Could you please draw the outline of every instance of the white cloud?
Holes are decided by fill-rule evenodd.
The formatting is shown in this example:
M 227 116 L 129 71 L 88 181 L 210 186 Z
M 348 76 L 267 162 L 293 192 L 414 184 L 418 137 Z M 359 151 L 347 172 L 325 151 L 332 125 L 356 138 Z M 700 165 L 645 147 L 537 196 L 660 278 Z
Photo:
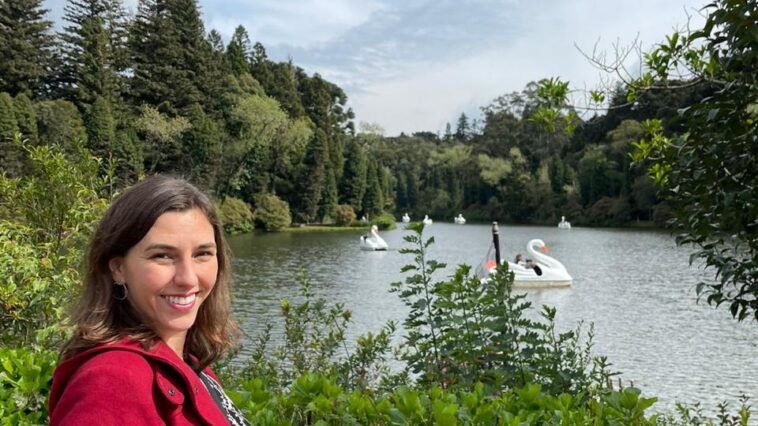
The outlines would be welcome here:
M 613 43 L 629 44 L 638 38 L 644 49 L 648 49 L 665 37 L 678 23 L 680 27 L 687 21 L 683 6 L 674 2 L 665 5 L 647 1 L 627 2 L 605 2 L 590 0 L 583 0 L 547 5 L 536 2 L 520 10 L 516 17 L 523 31 L 509 41 L 501 40 L 500 46 L 481 49 L 472 48 L 467 56 L 452 59 L 442 58 L 439 62 L 421 61 L 406 63 L 390 77 L 370 79 L 368 84 L 360 89 L 348 94 L 359 121 L 375 122 L 384 127 L 389 135 L 423 130 L 442 131 L 447 122 L 454 123 L 461 112 L 478 112 L 479 107 L 486 106 L 496 97 L 505 93 L 522 90 L 528 82 L 546 77 L 557 76 L 571 81 L 574 88 L 593 87 L 600 79 L 600 73 L 583 57 L 574 44 L 591 53 L 593 45 L 599 40 L 599 48 L 613 51 Z M 639 65 L 639 58 L 634 54 L 630 59 L 630 65 Z M 498 38 L 498 29 L 490 28 L 494 37 Z
M 352 1 L 348 0 L 268 0 L 252 2 L 238 0 L 232 1 L 205 0 L 200 2 L 202 7 L 207 29 L 216 29 L 227 37 L 232 34 L 236 26 L 243 25 L 247 30 L 253 40 L 260 41 L 266 46 L 285 44 L 296 47 L 308 48 L 331 41 L 352 28 L 364 24 L 374 12 L 381 8 L 381 4 L 373 0 Z

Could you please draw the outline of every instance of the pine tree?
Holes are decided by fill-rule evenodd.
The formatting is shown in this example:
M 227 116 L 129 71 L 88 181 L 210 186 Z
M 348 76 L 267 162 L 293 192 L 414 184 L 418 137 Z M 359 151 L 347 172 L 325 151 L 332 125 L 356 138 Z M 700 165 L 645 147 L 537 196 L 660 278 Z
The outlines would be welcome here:
M 34 98 L 44 93 L 48 67 L 52 60 L 52 47 L 55 40 L 49 31 L 53 23 L 44 18 L 48 11 L 42 8 L 43 0 L 1 0 L 0 5 L 0 92 L 7 92 L 13 96 L 22 92 Z
M 326 136 L 322 130 L 317 129 L 306 150 L 306 154 L 299 178 L 300 182 L 303 187 L 303 191 L 299 195 L 298 210 L 296 213 L 299 218 L 307 223 L 315 220 L 318 212 L 319 205 L 327 177 L 326 174 L 327 152 L 326 147 Z
M 351 205 L 356 212 L 362 209 L 366 186 L 367 159 L 362 147 L 354 139 L 350 139 L 347 143 L 345 151 L 345 164 L 344 171 L 339 188 L 341 197 L 340 203 Z
M 102 97 L 97 97 L 85 115 L 85 125 L 87 129 L 88 141 L 87 145 L 94 155 L 100 158 L 110 158 L 113 154 L 116 138 L 116 127 L 110 104 L 106 98 Z
M 319 211 L 319 216 L 323 222 L 329 220 L 330 222 L 334 220 L 336 208 L 338 203 L 338 193 L 336 180 L 334 170 L 330 168 L 326 170 L 326 178 L 322 192 Z
M 208 34 L 206 38 L 211 47 L 211 49 L 214 53 L 218 53 L 223 54 L 224 52 L 224 46 L 223 41 L 221 35 L 217 30 L 213 29 Z
M 297 88 L 298 87 L 295 67 L 290 59 L 290 61 L 273 65 L 273 84 L 268 95 L 278 100 L 282 108 L 288 113 L 291 118 L 297 118 L 305 115 L 305 110 L 302 104 Z
M 363 203 L 364 211 L 372 215 L 382 214 L 384 202 L 383 201 L 381 184 L 379 180 L 378 169 L 379 165 L 373 160 L 369 160 L 368 163 L 366 183 L 366 191 Z
M 0 95 L 0 172 L 5 172 L 14 177 L 18 176 L 21 172 L 22 166 L 21 153 L 18 147 L 14 145 L 15 138 L 19 130 L 16 122 L 13 100 L 8 93 L 2 92 Z
M 469 139 L 470 132 L 470 128 L 468 118 L 465 113 L 461 113 L 458 119 L 456 131 L 454 135 L 457 140 L 464 142 Z
M 203 26 L 195 0 L 140 0 L 137 14 L 131 37 L 134 65 L 131 91 L 135 105 L 146 104 L 158 107 L 161 112 L 176 115 L 193 104 L 202 103 L 205 84 L 209 82 L 207 71 L 210 67 L 208 63 L 211 51 L 209 43 L 205 40 Z
M 57 99 L 53 101 L 43 101 L 35 104 L 35 109 L 37 117 L 39 140 L 41 144 L 55 144 L 66 147 L 74 140 L 81 141 L 86 141 L 87 137 L 87 133 L 80 112 L 74 104 L 68 101 L 61 99 Z
M 23 93 L 19 93 L 14 100 L 14 112 L 19 131 L 24 139 L 28 140 L 31 144 L 36 145 L 38 142 L 38 133 L 36 115 L 33 105 L 29 98 Z
M 126 68 L 125 42 L 126 20 L 125 13 L 119 0 L 70 0 L 65 9 L 64 19 L 69 23 L 60 36 L 64 43 L 63 50 L 64 65 L 60 79 L 64 86 L 63 90 L 67 98 L 77 103 L 83 111 L 98 98 L 103 98 L 111 104 L 120 104 L 121 95 L 124 89 L 124 83 L 121 74 Z
M 200 105 L 195 104 L 189 108 L 187 117 L 192 126 L 182 136 L 182 149 L 183 153 L 179 171 L 182 175 L 194 182 L 206 188 L 213 188 L 216 183 L 216 176 L 219 170 L 222 153 L 221 131 L 218 125 L 204 113 Z
M 264 46 L 260 42 L 256 42 L 253 47 L 251 66 L 250 68 L 252 75 L 261 85 L 268 94 L 274 85 L 274 81 L 273 74 L 271 70 L 271 64 L 267 57 L 267 54 Z
M 418 206 L 419 199 L 418 176 L 414 170 L 410 168 L 406 170 L 406 187 L 407 207 L 414 209 Z
M 232 71 L 236 77 L 237 76 L 250 72 L 250 62 L 252 50 L 249 36 L 245 28 L 240 25 L 235 30 L 226 50 L 226 56 Z

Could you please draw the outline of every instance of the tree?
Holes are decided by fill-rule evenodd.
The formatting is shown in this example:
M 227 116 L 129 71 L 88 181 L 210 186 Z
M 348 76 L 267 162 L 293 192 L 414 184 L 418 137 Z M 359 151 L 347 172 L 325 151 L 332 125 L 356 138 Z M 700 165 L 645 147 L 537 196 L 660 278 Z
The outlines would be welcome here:
M 326 144 L 326 136 L 322 130 L 319 129 L 315 131 L 312 139 L 308 145 L 305 158 L 299 177 L 300 182 L 303 187 L 302 193 L 299 196 L 299 200 L 297 214 L 300 219 L 306 222 L 310 222 L 315 220 L 318 212 L 319 205 L 327 178 L 326 173 L 326 167 L 328 156 Z
M 250 62 L 252 50 L 249 36 L 245 28 L 241 25 L 236 28 L 232 37 L 226 49 L 226 57 L 233 73 L 237 76 L 250 72 Z
M 14 100 L 14 112 L 19 131 L 22 135 L 22 138 L 28 140 L 32 145 L 36 145 L 38 142 L 38 133 L 36 116 L 32 102 L 30 100 L 25 93 L 19 93 Z
M 461 113 L 458 119 L 457 124 L 456 131 L 454 135 L 455 139 L 459 141 L 464 142 L 468 140 L 471 131 L 469 123 L 468 118 L 465 113 Z
M 253 47 L 253 50 L 250 69 L 253 76 L 261 85 L 267 94 L 273 85 L 273 74 L 271 70 L 271 64 L 267 57 L 267 54 L 264 46 L 260 42 L 256 42 Z
M 38 128 L 39 138 L 40 144 L 51 145 L 57 145 L 66 150 L 71 146 L 72 141 L 86 141 L 87 133 L 81 114 L 74 104 L 68 101 L 57 99 L 59 100 L 37 102 L 35 106 Z
M 63 67 L 61 79 L 70 100 L 79 104 L 82 109 L 94 103 L 98 97 L 104 98 L 111 105 L 119 103 L 124 84 L 121 73 L 127 65 L 124 57 L 125 45 L 126 17 L 119 0 L 70 0 L 66 6 L 64 18 L 68 23 L 60 37 L 63 42 Z
M 21 173 L 23 164 L 22 157 L 19 147 L 13 143 L 19 130 L 14 109 L 13 100 L 8 93 L 2 92 L 0 95 L 0 170 L 8 173 L 12 176 L 17 176 Z
M 131 46 L 133 54 L 133 76 L 131 80 L 131 92 L 134 104 L 138 106 L 144 103 L 157 107 L 161 112 L 176 115 L 186 108 L 202 101 L 207 85 L 213 82 L 207 75 L 207 70 L 211 69 L 208 59 L 212 56 L 210 44 L 205 40 L 203 26 L 195 0 L 170 0 L 166 1 L 140 0 L 131 38 Z M 211 103 L 215 99 L 207 99 Z
M 178 170 L 181 174 L 197 184 L 206 188 L 214 188 L 216 184 L 216 176 L 219 170 L 222 156 L 222 132 L 220 126 L 204 113 L 200 105 L 195 104 L 189 108 L 187 118 L 192 126 L 182 134 L 182 154 L 179 164 Z
M 326 179 L 321 196 L 319 212 L 319 216 L 322 222 L 327 221 L 334 221 L 336 209 L 338 202 L 338 193 L 334 169 L 326 169 Z
M 758 39 L 755 35 L 755 23 L 758 19 L 758 9 L 754 1 L 715 0 L 703 8 L 707 14 L 703 28 L 685 33 L 675 32 L 645 57 L 647 70 L 640 78 L 630 82 L 628 99 L 635 100 L 640 94 L 668 88 L 675 91 L 698 85 L 712 89 L 713 94 L 682 109 L 679 119 L 685 126 L 686 132 L 670 136 L 665 133 L 660 120 L 645 123 L 646 138 L 637 144 L 634 158 L 637 162 L 650 161 L 649 174 L 661 187 L 663 196 L 668 200 L 674 216 L 671 222 L 678 234 L 676 243 L 695 247 L 690 261 L 699 260 L 716 271 L 715 281 L 702 281 L 697 286 L 698 295 L 714 305 L 728 304 L 731 314 L 740 321 L 749 318 L 758 321 L 758 205 L 758 176 L 757 172 L 758 140 Z M 682 69 L 689 72 L 685 84 L 676 84 L 675 78 Z
M 112 156 L 116 138 L 116 127 L 110 104 L 104 97 L 97 97 L 94 102 L 89 108 L 85 116 L 85 124 L 87 129 L 88 141 L 87 146 L 94 155 L 99 158 L 108 158 Z
M 380 167 L 375 160 L 371 159 L 368 162 L 366 182 L 366 190 L 363 202 L 363 210 L 371 215 L 377 215 L 382 213 L 384 205 L 381 183 L 379 179 L 379 173 L 377 169 Z
M 346 143 L 345 154 L 345 163 L 344 172 L 339 189 L 341 203 L 351 205 L 355 211 L 361 211 L 363 206 L 363 200 L 366 189 L 366 181 L 367 159 L 362 147 L 353 137 Z
M 49 31 L 53 23 L 44 18 L 48 11 L 42 8 L 43 0 L 2 0 L 0 4 L 0 92 L 8 92 L 12 97 L 22 92 L 32 97 L 40 96 L 45 90 L 45 81 L 52 58 L 52 48 L 54 41 Z

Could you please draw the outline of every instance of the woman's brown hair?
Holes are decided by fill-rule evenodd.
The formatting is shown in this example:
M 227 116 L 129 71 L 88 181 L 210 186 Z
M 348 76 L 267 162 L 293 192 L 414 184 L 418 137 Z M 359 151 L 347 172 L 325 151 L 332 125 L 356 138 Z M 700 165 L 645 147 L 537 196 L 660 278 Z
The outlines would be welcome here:
M 223 236 L 223 231 L 214 207 L 207 196 L 189 182 L 178 178 L 156 175 L 141 182 L 128 189 L 111 204 L 98 226 L 90 242 L 80 304 L 75 308 L 71 320 L 75 328 L 73 337 L 61 349 L 61 362 L 96 345 L 111 343 L 127 337 L 141 342 L 146 349 L 150 347 L 159 339 L 154 331 L 142 321 L 127 300 L 118 300 L 113 296 L 114 284 L 109 265 L 110 259 L 123 256 L 146 235 L 160 216 L 167 212 L 186 211 L 197 207 L 202 211 L 213 227 L 217 249 L 218 271 L 215 286 L 200 307 L 194 324 L 188 332 L 185 343 L 185 354 L 196 357 L 198 370 L 218 360 L 233 344 L 237 326 L 230 319 L 231 280 L 230 263 L 230 253 Z

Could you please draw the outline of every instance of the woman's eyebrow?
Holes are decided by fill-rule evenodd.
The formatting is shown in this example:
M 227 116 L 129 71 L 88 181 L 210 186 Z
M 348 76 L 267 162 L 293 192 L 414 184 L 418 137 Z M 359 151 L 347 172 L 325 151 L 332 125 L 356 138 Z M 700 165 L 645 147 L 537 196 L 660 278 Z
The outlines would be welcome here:
M 159 249 L 164 250 L 175 250 L 176 248 L 177 247 L 168 244 L 156 243 L 150 245 L 145 248 L 146 251 L 151 250 Z

